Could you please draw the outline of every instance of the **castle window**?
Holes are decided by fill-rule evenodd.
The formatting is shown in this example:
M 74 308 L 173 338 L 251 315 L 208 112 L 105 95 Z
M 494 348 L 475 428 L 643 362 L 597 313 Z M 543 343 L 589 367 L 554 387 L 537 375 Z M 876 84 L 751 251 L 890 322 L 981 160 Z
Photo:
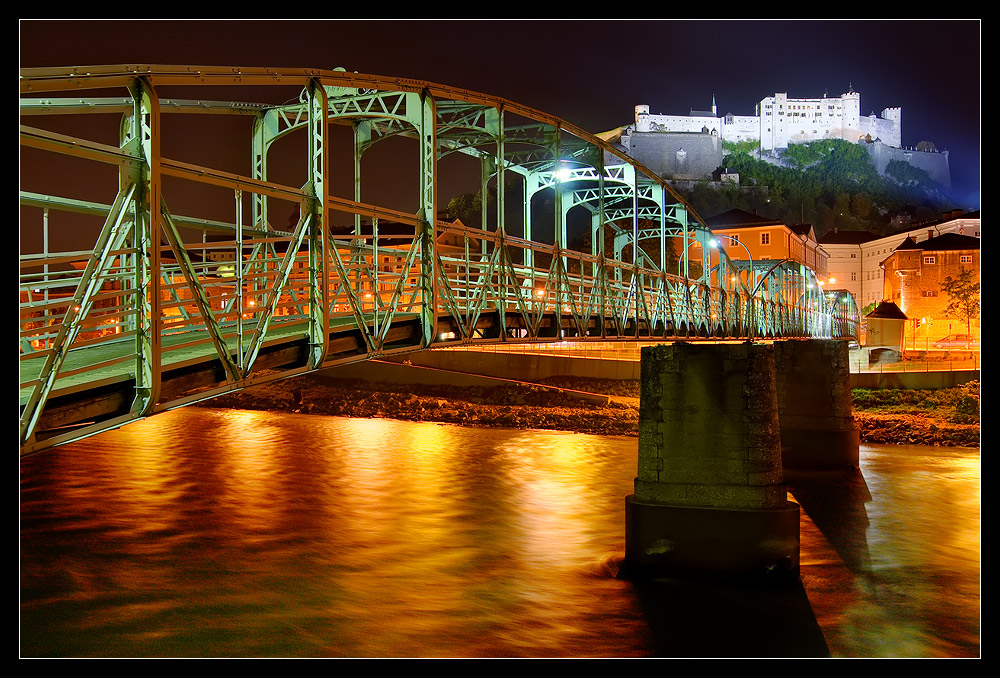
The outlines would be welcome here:
M 960 263 L 966 263 L 970 264 L 973 263 L 973 255 L 960 255 Z
M 770 234 L 766 232 L 760 234 L 760 245 L 770 245 Z
M 925 255 L 923 258 L 923 264 L 928 265 L 932 265 L 936 263 L 936 257 L 933 255 Z
M 934 297 L 938 296 L 938 291 L 936 290 L 923 290 L 922 292 L 922 296 L 925 297 Z

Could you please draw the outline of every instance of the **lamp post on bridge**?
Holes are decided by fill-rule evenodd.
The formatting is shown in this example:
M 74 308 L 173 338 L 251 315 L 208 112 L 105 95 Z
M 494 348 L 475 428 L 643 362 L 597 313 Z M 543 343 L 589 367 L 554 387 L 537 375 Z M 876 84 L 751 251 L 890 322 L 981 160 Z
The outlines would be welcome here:
M 748 273 L 748 283 L 747 288 L 753 290 L 750 295 L 749 301 L 750 309 L 748 320 L 748 340 L 753 341 L 754 307 L 754 296 L 757 287 L 754 280 L 754 264 L 752 255 L 744 243 L 735 237 L 727 235 L 715 235 L 708 245 L 717 250 L 720 246 L 718 238 L 726 238 L 740 245 L 746 251 L 750 265 Z

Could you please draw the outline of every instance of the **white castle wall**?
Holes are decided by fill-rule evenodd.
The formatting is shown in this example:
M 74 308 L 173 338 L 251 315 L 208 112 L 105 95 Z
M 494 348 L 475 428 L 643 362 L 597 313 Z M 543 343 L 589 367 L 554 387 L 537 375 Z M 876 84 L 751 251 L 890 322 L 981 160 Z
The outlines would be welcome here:
M 635 106 L 635 130 L 639 132 L 708 132 L 730 142 L 753 140 L 759 142 L 762 150 L 786 148 L 789 143 L 799 143 L 828 138 L 842 139 L 854 142 L 867 137 L 881 140 L 884 144 L 899 148 L 901 144 L 901 108 L 883 109 L 881 117 L 860 115 L 860 93 L 848 92 L 839 97 L 792 99 L 782 92 L 760 101 L 756 116 L 684 116 L 651 114 L 647 105 Z

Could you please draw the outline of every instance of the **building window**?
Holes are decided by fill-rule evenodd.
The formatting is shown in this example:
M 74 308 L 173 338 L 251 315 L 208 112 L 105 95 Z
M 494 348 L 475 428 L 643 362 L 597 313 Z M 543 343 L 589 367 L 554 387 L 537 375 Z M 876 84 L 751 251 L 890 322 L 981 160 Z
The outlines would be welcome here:
M 923 264 L 928 265 L 932 265 L 936 263 L 936 257 L 933 255 L 925 255 L 923 258 Z
M 766 232 L 760 234 L 760 245 L 770 245 L 770 234 Z
M 851 279 L 852 281 L 856 281 L 856 276 L 857 276 L 856 272 L 852 272 L 851 275 Z
M 934 297 L 938 296 L 938 294 L 937 290 L 923 290 L 922 292 L 922 296 L 925 297 Z
M 960 255 L 960 263 L 967 264 L 965 263 L 969 264 L 973 263 L 973 255 Z

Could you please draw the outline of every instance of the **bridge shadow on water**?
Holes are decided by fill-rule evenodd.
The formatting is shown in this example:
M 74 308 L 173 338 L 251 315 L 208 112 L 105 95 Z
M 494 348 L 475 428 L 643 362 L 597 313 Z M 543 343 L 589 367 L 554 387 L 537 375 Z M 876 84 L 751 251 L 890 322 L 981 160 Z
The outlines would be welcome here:
M 785 471 L 786 485 L 804 512 L 820 531 L 845 565 L 853 572 L 858 573 L 867 568 L 868 560 L 867 532 L 869 525 L 866 504 L 873 499 L 861 471 L 857 469 L 839 471 Z
M 809 602 L 801 581 L 755 583 L 661 578 L 654 580 L 633 582 L 649 626 L 652 655 L 659 657 L 748 658 L 803 657 L 821 658 L 830 656 L 829 649 Z
M 651 580 L 634 579 L 633 584 L 649 626 L 651 654 L 658 657 L 753 658 L 797 657 L 814 658 L 831 657 L 831 651 L 802 580 L 757 581 L 675 578 L 659 578 Z M 863 572 L 868 561 L 866 533 L 869 524 L 865 507 L 871 497 L 861 471 L 853 470 L 831 472 L 786 472 L 786 482 L 791 493 L 802 508 L 803 519 L 811 520 L 848 570 L 854 573 Z M 803 543 L 802 559 L 809 558 L 810 543 Z

